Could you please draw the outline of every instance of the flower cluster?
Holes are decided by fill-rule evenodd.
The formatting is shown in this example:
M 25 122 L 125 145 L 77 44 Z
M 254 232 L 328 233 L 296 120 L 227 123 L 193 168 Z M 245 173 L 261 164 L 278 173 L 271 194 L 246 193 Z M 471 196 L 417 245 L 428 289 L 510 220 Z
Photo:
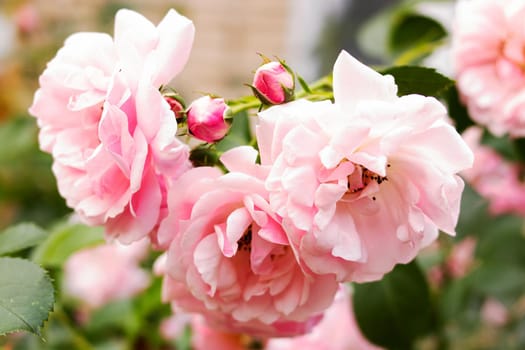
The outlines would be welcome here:
M 342 51 L 333 68 L 333 95 L 309 99 L 308 91 L 294 95 L 295 75 L 281 62 L 268 62 L 257 70 L 252 84 L 258 103 L 243 107 L 242 103 L 204 96 L 190 104 L 187 111 L 165 86 L 181 71 L 189 55 L 194 29 L 191 21 L 171 10 L 157 27 L 133 11 L 122 10 L 117 13 L 114 38 L 102 33 L 86 33 L 71 35 L 44 72 L 30 112 L 39 120 L 41 149 L 52 154 L 59 191 L 86 224 L 105 225 L 107 236 L 128 243 L 148 237 L 154 247 L 165 252 L 156 264 L 156 271 L 164 276 L 163 299 L 171 303 L 175 311 L 204 314 L 208 323 L 227 331 L 239 331 L 263 337 L 299 335 L 310 331 L 333 303 L 341 283 L 378 280 L 398 263 L 407 263 L 436 238 L 439 230 L 454 235 L 464 183 L 457 173 L 472 166 L 473 154 L 448 120 L 446 108 L 435 98 L 418 95 L 397 96 L 397 86 L 392 76 L 383 76 Z M 251 145 L 237 146 L 220 155 L 220 163 L 203 165 L 190 162 L 192 146 L 178 137 L 185 133 L 209 144 L 208 150 L 228 132 L 230 118 L 236 118 L 234 107 L 253 111 L 256 134 Z M 256 107 L 267 108 L 256 113 Z
M 524 92 L 525 84 L 525 54 L 523 48 L 525 44 L 525 29 L 523 25 L 523 17 L 525 13 L 525 4 L 519 0 L 463 0 L 458 2 L 456 10 L 456 17 L 453 34 L 453 55 L 458 87 L 467 106 L 471 117 L 477 122 L 488 127 L 491 132 L 500 136 L 507 133 L 514 137 L 525 137 L 525 96 Z

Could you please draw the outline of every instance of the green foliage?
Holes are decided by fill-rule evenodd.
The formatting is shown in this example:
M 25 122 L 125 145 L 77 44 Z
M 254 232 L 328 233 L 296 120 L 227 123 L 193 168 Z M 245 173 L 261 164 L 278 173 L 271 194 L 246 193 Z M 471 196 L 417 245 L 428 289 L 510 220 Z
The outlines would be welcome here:
M 18 258 L 1 257 L 0 260 L 0 335 L 4 335 L 15 331 L 25 330 L 40 335 L 40 329 L 42 326 L 53 306 L 54 300 L 54 290 L 51 281 L 44 270 L 32 262 Z
M 249 121 L 249 117 L 247 113 L 243 111 L 232 116 L 232 123 L 231 127 L 227 136 L 216 144 L 217 151 L 224 152 L 228 150 L 237 146 L 246 145 L 251 143 L 252 138 Z
M 419 94 L 427 96 L 442 97 L 448 90 L 454 86 L 454 81 L 440 74 L 433 69 L 429 68 L 413 66 L 399 66 L 386 69 L 380 72 L 383 74 L 389 74 L 393 76 L 398 86 L 398 95 L 401 96 L 411 94 Z
M 14 213 L 13 221 L 35 221 L 41 224 L 46 224 L 62 216 L 68 211 L 63 200 L 59 195 L 57 191 L 54 177 L 51 171 L 51 157 L 41 152 L 38 147 L 36 125 L 34 120 L 25 116 L 15 117 L 0 125 L 0 139 L 2 143 L 0 150 L 0 205 L 7 205 Z M 0 228 L 4 225 L 1 221 Z
M 42 242 L 49 235 L 46 231 L 32 223 L 23 223 L 9 227 L 0 233 L 0 255 L 3 255 L 15 253 L 24 249 L 32 247 Z
M 436 323 L 435 314 L 430 297 L 429 288 L 422 272 L 416 262 L 405 265 L 399 265 L 380 281 L 355 285 L 353 302 L 356 319 L 365 336 L 374 343 L 392 349 L 411 349 L 418 338 L 434 330 Z
M 400 54 L 410 49 L 424 44 L 430 42 L 435 42 L 445 37 L 447 33 L 441 24 L 430 18 L 410 11 L 401 11 L 393 17 L 393 19 L 389 34 L 388 43 L 390 51 L 396 54 Z
M 63 223 L 56 226 L 51 232 L 47 239 L 33 251 L 32 259 L 36 262 L 48 267 L 61 267 L 69 256 L 76 251 L 82 248 L 104 243 L 103 228 L 99 227 L 89 227 L 81 224 Z

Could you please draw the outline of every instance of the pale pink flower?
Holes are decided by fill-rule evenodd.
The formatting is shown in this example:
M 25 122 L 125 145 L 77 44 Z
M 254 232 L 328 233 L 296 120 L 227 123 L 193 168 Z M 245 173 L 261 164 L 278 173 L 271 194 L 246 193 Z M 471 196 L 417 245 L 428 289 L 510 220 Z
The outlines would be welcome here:
M 85 223 L 96 225 L 105 224 L 108 236 L 115 236 L 125 243 L 144 237 L 158 225 L 166 205 L 166 182 L 190 168 L 188 147 L 175 138 L 177 123 L 172 111 L 158 90 L 160 86 L 169 82 L 183 67 L 188 57 L 193 38 L 194 29 L 192 22 L 171 9 L 157 27 L 136 12 L 121 9 L 116 15 L 114 39 L 103 33 L 78 33 L 69 37 L 40 77 L 40 88 L 36 93 L 30 111 L 37 119 L 40 130 L 39 138 L 41 149 L 54 155 L 53 170 L 57 179 L 59 191 L 69 206 L 77 212 Z
M 501 327 L 505 325 L 509 320 L 509 311 L 506 306 L 496 299 L 492 298 L 488 298 L 483 304 L 481 310 L 481 319 L 486 323 L 491 326 Z
M 187 112 L 187 117 L 188 129 L 192 135 L 201 140 L 208 142 L 214 142 L 223 138 L 227 133 L 229 129 L 229 125 L 225 119 L 225 113 L 228 107 L 223 98 L 212 98 L 209 96 L 203 96 L 192 102 Z
M 346 287 L 342 287 L 329 309 L 325 312 L 323 320 L 313 329 L 311 333 L 301 336 L 290 338 L 279 338 L 269 339 L 264 349 L 267 350 L 293 350 L 297 349 L 306 350 L 379 350 L 381 348 L 371 343 L 363 336 L 355 319 L 351 298 L 351 294 Z
M 453 33 L 453 56 L 458 88 L 472 118 L 477 122 L 488 127 L 491 132 L 497 135 L 509 134 L 516 137 L 525 136 L 525 53 L 523 49 L 525 45 L 525 28 L 522 23 L 525 15 L 525 3 L 520 0 L 463 0 L 458 2 Z
M 65 293 L 81 301 L 91 308 L 97 308 L 111 301 L 129 298 L 139 293 L 148 287 L 150 280 L 148 273 L 139 266 L 140 261 L 144 259 L 148 251 L 148 241 L 142 240 L 129 245 L 122 245 L 115 242 L 83 249 L 71 255 L 67 260 L 64 267 L 64 278 L 63 285 Z
M 397 87 L 391 76 L 383 76 L 362 64 L 343 51 L 335 63 L 333 76 L 334 104 L 329 101 L 313 102 L 301 100 L 273 107 L 259 114 L 260 121 L 257 127 L 257 138 L 263 165 L 271 165 L 271 170 L 266 182 L 272 209 L 281 216 L 299 256 L 313 272 L 321 274 L 336 274 L 338 281 L 364 281 L 377 280 L 399 263 L 406 263 L 413 259 L 421 248 L 436 238 L 439 229 L 451 234 L 455 233 L 463 182 L 456 174 L 472 164 L 472 153 L 455 130 L 448 124 L 446 110 L 437 99 L 417 95 L 397 97 Z
M 270 208 L 264 182 L 267 172 L 265 168 L 255 164 L 257 153 L 252 147 L 242 146 L 231 150 L 222 155 L 221 161 L 231 173 L 223 175 L 218 169 L 205 167 L 194 168 L 181 176 L 170 189 L 168 200 L 170 215 L 160 224 L 159 243 L 172 242 L 167 252 L 166 266 L 155 270 L 165 273 L 163 300 L 172 302 L 175 311 L 204 313 L 212 324 L 226 330 L 262 335 L 284 336 L 301 334 L 309 330 L 320 318 L 323 311 L 330 305 L 338 287 L 333 277 L 308 274 L 299 266 L 280 219 Z
M 184 332 L 186 328 L 190 326 L 190 322 L 192 318 L 190 314 L 180 313 L 175 314 L 162 320 L 160 326 L 159 330 L 162 337 L 167 340 L 174 340 L 180 337 L 184 336 Z
M 525 182 L 520 179 L 520 175 L 522 171 L 519 164 L 510 162 L 506 160 L 493 149 L 491 147 L 481 144 L 482 129 L 477 127 L 472 127 L 463 132 L 463 137 L 468 144 L 473 149 L 475 158 L 473 168 L 462 172 L 462 175 L 466 180 L 479 194 L 488 199 L 490 212 L 495 215 L 509 213 L 521 215 L 525 215 Z
M 260 66 L 256 71 L 253 80 L 252 87 L 257 97 L 265 104 L 279 104 L 290 101 L 291 97 L 292 97 L 295 84 L 294 81 L 294 77 L 280 62 L 272 61 Z

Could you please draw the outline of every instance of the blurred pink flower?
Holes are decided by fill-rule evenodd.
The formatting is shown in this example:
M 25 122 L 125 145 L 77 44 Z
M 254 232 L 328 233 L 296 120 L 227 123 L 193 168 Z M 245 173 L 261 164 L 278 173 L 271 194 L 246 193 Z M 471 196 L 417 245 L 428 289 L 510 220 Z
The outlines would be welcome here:
M 523 49 L 525 45 L 525 28 L 522 23 L 525 15 L 525 3 L 520 0 L 463 0 L 458 2 L 456 10 L 456 18 L 453 33 L 453 54 L 458 88 L 468 108 L 471 117 L 477 122 L 488 127 L 491 132 L 497 135 L 509 134 L 516 137 L 525 136 L 525 53 Z
M 247 145 L 227 151 L 220 159 L 230 172 L 224 175 L 218 169 L 205 167 L 194 168 L 181 176 L 170 189 L 168 203 L 170 214 L 161 224 L 159 230 L 159 243 L 172 242 L 167 252 L 167 261 L 164 267 L 155 266 L 158 272 L 165 272 L 163 300 L 172 302 L 175 311 L 195 312 L 204 314 L 212 324 L 226 330 L 266 336 L 287 336 L 305 333 L 319 320 L 322 312 L 330 305 L 338 287 L 333 276 L 308 274 L 298 265 L 294 252 L 281 225 L 281 219 L 270 209 L 264 183 L 267 170 L 256 163 L 257 151 Z
M 460 242 L 454 245 L 447 260 L 446 265 L 448 274 L 453 278 L 461 278 L 466 275 L 471 268 L 474 262 L 474 254 L 477 242 L 477 240 L 473 237 L 467 237 Z
M 144 259 L 148 251 L 148 242 L 144 240 L 125 246 L 116 242 L 83 249 L 71 255 L 67 260 L 64 267 L 64 289 L 67 294 L 78 299 L 91 308 L 97 308 L 109 302 L 134 296 L 147 288 L 150 282 L 150 278 L 146 271 L 139 267 L 139 262 Z
M 38 12 L 34 4 L 28 2 L 19 7 L 14 14 L 15 22 L 19 31 L 22 33 L 27 34 L 31 33 L 38 29 L 40 22 L 40 17 Z
M 465 140 L 474 151 L 475 160 L 472 168 L 462 172 L 462 175 L 471 186 L 481 195 L 489 200 L 489 208 L 491 213 L 497 215 L 507 213 L 511 213 L 521 215 L 525 215 L 525 182 L 520 179 L 520 175 L 522 170 L 518 164 L 507 161 L 493 149 L 488 146 L 481 144 L 482 129 L 477 127 L 471 127 L 462 134 Z
M 174 340 L 180 337 L 184 336 L 185 327 L 189 327 L 191 319 L 192 319 L 191 315 L 183 313 L 177 313 L 161 321 L 160 328 L 160 333 L 163 338 L 167 340 Z
M 229 125 L 225 120 L 225 113 L 228 107 L 222 98 L 212 98 L 209 96 L 203 96 L 192 102 L 188 109 L 187 114 L 188 129 L 192 135 L 201 140 L 208 142 L 214 142 L 223 138 L 227 133 L 229 129 Z
M 261 66 L 257 69 L 253 79 L 252 87 L 256 95 L 260 98 L 263 103 L 270 104 L 280 104 L 286 102 L 288 102 L 293 95 L 294 85 L 294 77 L 280 62 L 272 61 Z
M 481 317 L 484 322 L 491 326 L 501 327 L 505 325 L 509 320 L 509 311 L 506 306 L 496 299 L 492 298 L 488 298 L 483 304 L 481 310 Z
M 141 238 L 152 232 L 162 217 L 166 204 L 166 182 L 190 168 L 188 147 L 175 138 L 177 123 L 169 105 L 157 89 L 168 82 L 182 69 L 187 60 L 193 39 L 194 27 L 188 19 L 171 9 L 157 27 L 136 12 L 121 9 L 116 15 L 114 39 L 104 33 L 78 33 L 69 37 L 40 77 L 40 88 L 36 93 L 30 111 L 36 118 L 41 129 L 39 136 L 41 148 L 54 156 L 53 170 L 57 179 L 59 191 L 70 207 L 75 209 L 85 223 L 96 225 L 105 224 L 108 236 L 116 236 L 123 242 L 130 242 Z
M 256 130 L 262 165 L 271 165 L 271 170 L 266 181 L 266 187 L 270 192 L 269 201 L 273 210 L 282 217 L 298 255 L 313 272 L 321 274 L 336 274 L 338 281 L 369 281 L 379 279 L 398 263 L 406 263 L 413 259 L 421 248 L 435 239 L 439 229 L 454 235 L 464 182 L 455 174 L 472 165 L 472 154 L 455 129 L 448 124 L 446 110 L 440 102 L 433 98 L 416 95 L 397 97 L 397 86 L 391 76 L 383 76 L 362 64 L 343 50 L 334 66 L 333 83 L 335 103 L 329 101 L 313 102 L 298 100 L 284 105 L 274 106 L 259 114 L 260 120 Z
M 363 336 L 354 316 L 350 293 L 347 288 L 343 287 L 337 295 L 332 305 L 325 313 L 323 320 L 313 329 L 311 333 L 301 336 L 291 338 L 269 339 L 264 349 L 267 350 L 293 350 L 297 349 L 306 350 L 379 350 L 381 348 L 371 343 Z

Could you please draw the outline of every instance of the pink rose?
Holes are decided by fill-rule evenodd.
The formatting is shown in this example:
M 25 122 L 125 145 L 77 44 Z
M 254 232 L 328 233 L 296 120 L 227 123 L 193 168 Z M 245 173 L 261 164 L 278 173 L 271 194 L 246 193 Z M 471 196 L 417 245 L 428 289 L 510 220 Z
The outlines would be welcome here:
M 211 349 L 218 350 L 236 350 L 257 349 L 262 342 L 245 334 L 224 332 L 209 326 L 204 318 L 199 315 L 195 315 L 192 319 L 192 345 L 194 350 L 207 350 Z
M 525 15 L 525 4 L 520 0 L 479 0 L 477 1 L 460 1 L 457 6 L 455 24 L 453 32 L 453 55 L 458 88 L 468 108 L 471 117 L 477 122 L 488 127 L 491 132 L 497 135 L 509 134 L 516 137 L 525 136 L 525 56 L 523 48 L 525 44 L 525 28 L 522 23 Z
M 85 223 L 96 225 L 106 224 L 107 235 L 117 237 L 124 242 L 130 242 L 141 238 L 153 231 L 162 217 L 166 206 L 166 183 L 190 168 L 188 147 L 175 138 L 177 123 L 172 111 L 158 90 L 160 85 L 168 83 L 182 68 L 188 57 L 195 29 L 189 20 L 170 10 L 157 27 L 137 13 L 123 9 L 116 14 L 114 39 L 103 33 L 80 33 L 70 36 L 40 77 L 40 88 L 36 93 L 30 111 L 36 118 L 41 129 L 39 136 L 41 148 L 53 155 L 53 167 L 59 190 L 69 206 L 77 212 Z
M 161 224 L 159 230 L 159 242 L 172 242 L 167 252 L 167 261 L 164 268 L 155 268 L 160 272 L 165 271 L 163 299 L 172 302 L 175 311 L 203 313 L 212 324 L 226 330 L 259 335 L 286 336 L 304 333 L 319 321 L 321 314 L 330 304 L 338 287 L 333 276 L 309 274 L 296 261 L 295 253 L 281 224 L 281 219 L 270 208 L 264 182 L 267 172 L 265 168 L 255 164 L 257 153 L 252 147 L 242 146 L 226 152 L 220 159 L 230 173 L 223 175 L 218 169 L 205 167 L 194 168 L 181 176 L 170 189 L 168 200 L 169 215 Z
M 521 170 L 519 164 L 507 161 L 493 149 L 488 146 L 481 144 L 482 129 L 477 127 L 471 127 L 462 134 L 465 140 L 474 151 L 475 160 L 472 169 L 467 170 L 462 172 L 463 177 L 479 194 L 488 199 L 490 212 L 495 215 L 510 213 L 520 215 L 525 215 L 525 183 L 521 178 Z
M 229 129 L 229 125 L 225 119 L 225 113 L 228 107 L 222 98 L 212 98 L 209 96 L 204 96 L 192 102 L 187 112 L 187 117 L 188 129 L 192 135 L 201 140 L 208 142 L 214 142 L 223 138 L 227 133 Z
M 502 303 L 498 300 L 494 298 L 487 298 L 483 304 L 481 308 L 481 318 L 484 322 L 493 327 L 503 327 L 509 322 L 510 318 L 510 314 L 508 308 Z
M 280 62 L 272 61 L 261 66 L 257 69 L 253 79 L 252 87 L 256 96 L 265 104 L 279 104 L 290 101 L 292 99 L 294 91 L 294 77 Z
M 447 122 L 446 110 L 437 99 L 416 95 L 397 97 L 397 87 L 391 76 L 383 76 L 365 66 L 343 51 L 334 65 L 333 84 L 335 101 L 312 102 L 301 100 L 273 107 L 259 114 L 260 120 L 256 130 L 262 165 L 272 166 L 266 182 L 271 207 L 281 217 L 299 257 L 313 272 L 321 274 L 336 274 L 338 281 L 366 281 L 377 280 L 399 263 L 406 263 L 413 259 L 421 248 L 435 239 L 439 229 L 454 235 L 464 183 L 456 174 L 472 164 L 472 153 L 455 130 Z
M 139 262 L 146 257 L 148 249 L 148 242 L 143 240 L 127 246 L 116 243 L 106 244 L 81 250 L 71 255 L 66 262 L 64 268 L 64 288 L 66 293 L 80 300 L 92 308 L 97 308 L 109 302 L 134 296 L 147 288 L 150 282 L 150 278 L 146 271 L 139 267 Z
M 267 350 L 293 350 L 297 349 L 306 350 L 380 350 L 381 348 L 371 343 L 363 336 L 355 319 L 351 299 L 351 295 L 347 288 L 342 286 L 333 303 L 325 313 L 323 320 L 313 329 L 311 333 L 301 336 L 291 338 L 269 339 L 264 349 Z

